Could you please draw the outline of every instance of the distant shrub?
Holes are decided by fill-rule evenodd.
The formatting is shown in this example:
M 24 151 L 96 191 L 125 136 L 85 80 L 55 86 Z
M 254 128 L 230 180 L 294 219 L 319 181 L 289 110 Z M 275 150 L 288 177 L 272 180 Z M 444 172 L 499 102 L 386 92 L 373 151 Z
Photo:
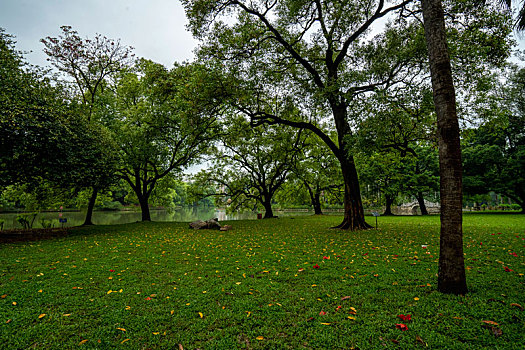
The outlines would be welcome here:
M 30 214 L 21 214 L 17 216 L 16 221 L 21 225 L 23 229 L 30 229 L 33 227 L 34 221 L 37 215 L 37 213 L 32 213 Z
M 52 228 L 53 225 L 51 220 L 48 220 L 42 217 L 41 219 L 40 217 L 40 223 L 43 229 L 44 228 Z

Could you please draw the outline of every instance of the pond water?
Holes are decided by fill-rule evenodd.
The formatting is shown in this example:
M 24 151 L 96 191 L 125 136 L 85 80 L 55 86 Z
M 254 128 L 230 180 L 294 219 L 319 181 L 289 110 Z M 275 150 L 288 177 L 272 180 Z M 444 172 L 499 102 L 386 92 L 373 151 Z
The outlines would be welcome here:
M 257 219 L 257 214 L 252 212 L 243 213 L 227 214 L 224 209 L 219 209 L 212 207 L 186 207 L 173 210 L 151 210 L 151 217 L 153 221 L 191 222 L 197 220 L 206 220 L 212 218 L 217 218 L 221 221 L 232 220 L 242 220 Z M 93 215 L 93 223 L 97 225 L 109 225 L 136 222 L 141 220 L 141 211 L 95 211 Z M 60 227 L 58 212 L 43 212 L 36 215 L 32 228 L 42 228 L 41 219 L 51 221 L 53 227 Z M 28 213 L 0 213 L 0 220 L 4 220 L 4 225 L 3 229 L 23 228 L 16 220 L 18 215 L 31 215 Z M 65 227 L 78 226 L 84 222 L 85 216 L 85 212 L 66 212 L 62 213 L 62 218 L 67 219 L 67 223 L 64 224 Z M 295 211 L 277 211 L 274 215 L 285 216 L 312 215 L 312 212 L 303 211 L 299 212 Z

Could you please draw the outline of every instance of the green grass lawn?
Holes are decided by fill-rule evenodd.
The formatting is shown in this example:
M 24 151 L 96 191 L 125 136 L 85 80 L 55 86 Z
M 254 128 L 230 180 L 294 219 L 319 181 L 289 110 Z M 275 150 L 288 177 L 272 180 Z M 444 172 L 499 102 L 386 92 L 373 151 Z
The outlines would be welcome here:
M 71 236 L 31 242 L 0 244 L 0 349 L 115 348 L 146 349 L 281 349 L 358 349 L 409 348 L 456 349 L 523 349 L 525 342 L 525 239 L 525 215 L 467 214 L 464 219 L 465 262 L 470 293 L 465 296 L 442 295 L 436 290 L 439 243 L 439 217 L 379 217 L 379 230 L 352 232 L 327 229 L 341 221 L 341 217 L 327 216 L 231 222 L 233 231 L 191 231 L 185 223 L 143 223 L 74 229 Z M 411 315 L 411 322 L 403 321 L 397 315 Z M 409 329 L 402 331 L 395 324 L 404 324 Z

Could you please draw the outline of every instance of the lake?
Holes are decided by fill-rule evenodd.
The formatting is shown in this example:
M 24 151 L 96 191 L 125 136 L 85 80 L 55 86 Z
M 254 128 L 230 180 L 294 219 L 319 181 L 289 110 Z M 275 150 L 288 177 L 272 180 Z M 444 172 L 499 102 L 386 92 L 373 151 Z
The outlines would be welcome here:
M 206 220 L 212 218 L 217 218 L 221 221 L 234 220 L 242 220 L 257 219 L 257 214 L 252 212 L 230 214 L 226 214 L 225 209 L 218 209 L 211 207 L 186 207 L 173 210 L 151 210 L 151 220 L 156 221 L 189 222 L 200 220 Z M 141 211 L 95 211 L 93 215 L 93 223 L 97 225 L 109 225 L 136 222 L 141 220 Z M 65 227 L 78 226 L 84 222 L 85 216 L 85 212 L 75 211 L 77 212 L 63 212 L 61 217 L 68 220 L 64 225 Z M 38 214 L 34 221 L 33 228 L 42 228 L 41 219 L 49 220 L 53 223 L 53 227 L 60 227 L 58 212 L 44 212 Z M 5 221 L 3 229 L 22 228 L 16 220 L 18 213 L 0 213 L 0 219 Z M 275 215 L 284 216 L 312 215 L 312 212 L 302 211 L 274 211 Z M 28 213 L 20 213 L 24 216 Z

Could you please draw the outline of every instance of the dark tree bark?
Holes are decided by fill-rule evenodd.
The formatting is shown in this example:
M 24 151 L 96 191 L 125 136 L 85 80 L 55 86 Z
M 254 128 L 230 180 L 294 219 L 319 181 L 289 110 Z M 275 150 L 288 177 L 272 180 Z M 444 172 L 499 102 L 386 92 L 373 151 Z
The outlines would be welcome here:
M 383 214 L 383 216 L 390 216 L 394 215 L 392 212 L 391 208 L 394 201 L 394 197 L 389 195 L 385 195 L 386 205 L 385 211 Z
M 265 210 L 264 219 L 273 218 L 274 218 L 271 202 L 271 200 L 264 200 L 262 203 Z
M 418 202 L 421 212 L 422 215 L 429 215 L 428 211 L 426 207 L 424 199 L 423 194 L 422 192 L 418 192 L 416 198 Z
M 92 218 L 94 208 L 96 200 L 98 193 L 98 188 L 94 187 L 92 193 L 92 194 L 89 200 L 85 220 L 82 226 L 86 226 L 93 225 Z
M 312 199 L 312 202 L 314 210 L 314 214 L 317 215 L 321 215 L 323 214 L 322 211 L 320 199 L 320 194 L 317 190 Z
M 138 198 L 141 209 L 141 220 L 144 221 L 151 221 L 151 217 L 150 212 L 148 201 L 149 199 L 149 195 L 143 195 L 136 192 L 136 194 Z
M 429 57 L 434 100 L 437 118 L 437 129 L 439 146 L 441 213 L 440 253 L 438 277 L 438 290 L 443 293 L 462 294 L 468 292 L 466 280 L 463 251 L 462 222 L 462 178 L 461 155 L 459 132 L 459 125 L 457 117 L 455 95 L 449 55 L 446 40 L 444 15 L 441 0 L 422 0 L 424 27 Z
M 373 227 L 366 223 L 364 213 L 360 192 L 357 172 L 354 161 L 352 156 L 343 154 L 340 159 L 342 172 L 344 180 L 345 191 L 344 192 L 344 218 L 342 223 L 334 228 L 354 230 L 367 229 Z

